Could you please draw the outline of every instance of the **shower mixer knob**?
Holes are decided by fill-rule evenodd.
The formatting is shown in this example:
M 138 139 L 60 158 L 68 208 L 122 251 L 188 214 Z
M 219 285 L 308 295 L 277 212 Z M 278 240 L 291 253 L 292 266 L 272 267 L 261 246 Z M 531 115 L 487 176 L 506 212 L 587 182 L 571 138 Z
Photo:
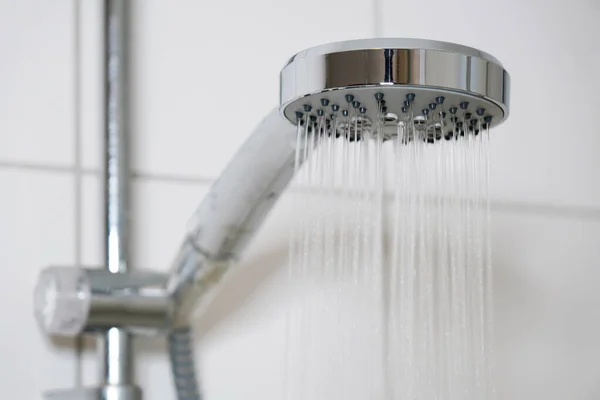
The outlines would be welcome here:
M 90 307 L 91 297 L 91 291 L 88 277 L 82 269 L 69 267 L 48 267 L 40 273 L 34 293 L 34 307 L 36 319 L 41 327 L 47 334 L 61 336 L 77 336 L 85 327 Z

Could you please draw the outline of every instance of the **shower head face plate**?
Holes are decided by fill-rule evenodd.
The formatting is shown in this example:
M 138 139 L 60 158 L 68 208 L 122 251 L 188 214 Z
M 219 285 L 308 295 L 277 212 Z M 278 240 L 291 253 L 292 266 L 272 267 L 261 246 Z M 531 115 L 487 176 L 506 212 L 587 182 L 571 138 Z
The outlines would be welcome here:
M 343 117 L 344 109 L 351 115 L 369 121 L 381 120 L 388 125 L 411 117 L 414 121 L 437 119 L 439 123 L 447 125 L 459 122 L 467 124 L 472 120 L 496 126 L 508 117 L 510 77 L 498 60 L 488 54 L 475 49 L 451 43 L 413 39 L 368 39 L 327 44 L 303 51 L 293 56 L 281 72 L 280 93 L 280 112 L 294 124 L 300 116 Z

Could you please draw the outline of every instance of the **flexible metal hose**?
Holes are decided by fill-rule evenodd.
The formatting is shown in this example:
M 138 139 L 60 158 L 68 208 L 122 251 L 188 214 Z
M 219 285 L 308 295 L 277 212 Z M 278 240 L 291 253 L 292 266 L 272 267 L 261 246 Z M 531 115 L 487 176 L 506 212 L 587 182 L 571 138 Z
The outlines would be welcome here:
M 199 391 L 195 365 L 195 358 L 193 342 L 193 334 L 190 326 L 173 330 L 168 337 L 168 344 L 170 360 L 174 384 L 176 392 L 177 400 L 201 400 L 201 396 Z

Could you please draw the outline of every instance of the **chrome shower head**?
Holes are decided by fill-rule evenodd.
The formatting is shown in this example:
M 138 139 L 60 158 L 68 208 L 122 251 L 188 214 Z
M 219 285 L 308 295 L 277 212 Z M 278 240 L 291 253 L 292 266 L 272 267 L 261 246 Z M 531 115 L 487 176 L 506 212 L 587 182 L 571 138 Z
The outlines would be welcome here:
M 510 77 L 499 61 L 487 53 L 472 48 L 450 43 L 416 39 L 367 39 L 333 43 L 315 47 L 302 51 L 291 58 L 281 72 L 280 81 L 280 114 L 293 123 L 317 119 L 358 121 L 366 132 L 379 124 L 385 127 L 394 127 L 390 132 L 396 132 L 396 125 L 409 123 L 418 130 L 437 132 L 434 138 L 483 127 L 496 126 L 507 118 L 509 111 L 509 99 Z
M 281 72 L 280 103 L 258 126 L 241 147 L 214 184 L 192 219 L 189 232 L 178 253 L 167 287 L 178 303 L 174 325 L 185 324 L 192 310 L 206 304 L 222 276 L 231 271 L 230 262 L 239 257 L 305 159 L 297 151 L 299 131 L 341 135 L 350 140 L 357 140 L 381 127 L 389 128 L 390 135 L 398 134 L 400 126 L 408 127 L 403 134 L 418 134 L 429 142 L 431 131 L 434 140 L 438 138 L 437 132 L 450 127 L 468 130 L 463 125 L 475 120 L 479 126 L 502 123 L 508 114 L 509 76 L 499 62 L 490 55 L 471 48 L 448 43 L 407 39 L 369 39 L 328 44 L 303 51 L 293 56 Z M 306 130 L 295 129 L 297 123 L 304 124 Z M 385 141 L 388 130 L 383 128 L 384 136 Z

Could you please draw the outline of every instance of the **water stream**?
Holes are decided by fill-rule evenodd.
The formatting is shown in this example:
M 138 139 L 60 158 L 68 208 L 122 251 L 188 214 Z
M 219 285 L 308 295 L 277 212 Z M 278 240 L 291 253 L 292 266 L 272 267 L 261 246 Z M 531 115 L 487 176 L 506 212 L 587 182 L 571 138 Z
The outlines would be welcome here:
M 297 297 L 288 317 L 285 399 L 294 400 L 372 399 L 479 400 L 493 398 L 492 372 L 492 277 L 489 230 L 489 134 L 480 124 L 464 133 L 459 126 L 451 137 L 438 137 L 434 125 L 416 125 L 409 117 L 396 127 L 369 126 L 355 114 L 330 120 L 323 117 L 298 124 L 297 163 L 298 170 L 291 192 L 294 197 L 291 212 L 296 218 L 290 239 L 289 282 Z

